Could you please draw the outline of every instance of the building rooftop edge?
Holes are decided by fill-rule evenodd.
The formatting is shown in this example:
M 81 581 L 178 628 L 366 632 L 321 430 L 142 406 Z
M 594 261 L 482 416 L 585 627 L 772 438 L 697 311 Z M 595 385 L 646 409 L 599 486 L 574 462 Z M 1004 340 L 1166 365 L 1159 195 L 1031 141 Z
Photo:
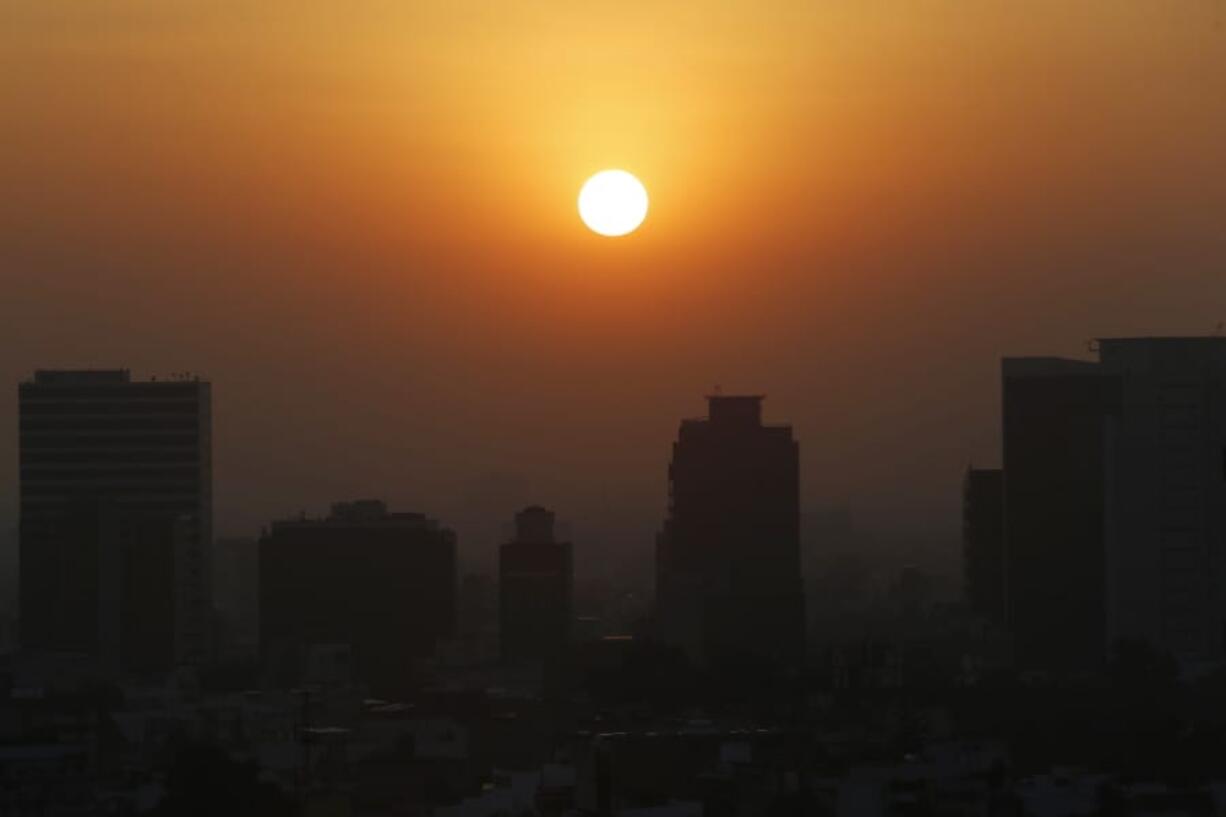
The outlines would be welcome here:
M 446 529 L 439 520 L 418 512 L 394 512 L 380 518 L 340 518 L 325 516 L 308 516 L 290 517 L 272 520 L 269 524 L 273 526 L 351 527 L 386 526 L 413 526 Z
M 1150 343 L 1154 342 L 1165 343 L 1219 343 L 1226 344 L 1226 335 L 1189 335 L 1185 336 L 1167 335 L 1156 335 L 1152 336 L 1114 337 L 1099 337 L 1094 340 L 1099 343 Z
M 45 385 L 51 386 L 60 385 L 176 384 L 191 383 L 208 383 L 211 382 L 195 373 L 185 372 L 173 373 L 163 377 L 154 376 L 143 380 L 133 380 L 129 368 L 85 368 L 63 369 L 39 368 L 21 382 L 22 384 Z
M 1001 358 L 1001 371 L 1004 376 L 1033 375 L 1039 376 L 1071 374 L 1088 374 L 1104 372 L 1098 360 L 1089 360 L 1051 356 L 1007 356 Z

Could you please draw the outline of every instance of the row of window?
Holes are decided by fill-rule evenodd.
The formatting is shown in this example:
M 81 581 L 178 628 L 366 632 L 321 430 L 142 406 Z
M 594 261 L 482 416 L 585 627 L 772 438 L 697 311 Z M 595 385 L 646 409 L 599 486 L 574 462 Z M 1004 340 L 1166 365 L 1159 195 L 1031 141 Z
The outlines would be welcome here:
M 198 419 L 195 415 L 186 417 L 148 417 L 144 418 L 122 417 L 22 417 L 19 423 L 21 433 L 45 431 L 69 432 L 74 431 L 153 431 L 157 430 L 176 431 L 195 431 L 198 427 Z
M 101 399 L 110 397 L 118 399 L 147 398 L 194 398 L 203 391 L 202 386 L 208 385 L 196 382 L 180 383 L 173 382 L 155 383 L 126 383 L 98 384 L 86 386 L 25 383 L 19 385 L 19 395 L 22 400 L 40 400 Z
M 181 450 L 166 450 L 162 449 L 134 451 L 128 450 L 77 450 L 73 449 L 59 450 L 47 450 L 36 448 L 31 450 L 22 450 L 20 458 L 22 466 L 50 465 L 149 464 L 159 463 L 198 464 L 198 453 L 195 449 Z
M 148 401 L 138 402 L 125 400 L 112 402 L 85 401 L 79 402 L 23 402 L 20 406 L 19 416 L 74 415 L 155 415 L 164 414 L 187 415 L 200 413 L 200 404 L 196 401 Z
M 108 480 L 103 486 L 108 494 L 121 495 L 128 499 L 134 496 L 176 494 L 196 494 L 196 485 L 195 481 L 163 482 Z M 57 497 L 70 495 L 78 490 L 82 484 L 95 481 L 79 480 L 74 484 L 61 481 L 56 483 L 45 482 L 31 483 L 22 486 L 22 500 L 46 497 Z
M 169 467 L 160 465 L 144 468 L 122 467 L 107 467 L 85 468 L 75 465 L 55 467 L 21 467 L 20 474 L 23 484 L 39 481 L 107 481 L 111 480 L 144 482 L 151 480 L 183 480 L 197 481 L 201 475 L 201 469 L 194 466 L 181 466 Z
M 109 448 L 114 449 L 137 448 L 186 448 L 197 449 L 200 444 L 199 434 L 82 435 L 60 433 L 56 434 L 42 433 L 23 435 L 19 444 L 23 455 L 28 451 L 59 450 L 69 452 L 87 448 Z

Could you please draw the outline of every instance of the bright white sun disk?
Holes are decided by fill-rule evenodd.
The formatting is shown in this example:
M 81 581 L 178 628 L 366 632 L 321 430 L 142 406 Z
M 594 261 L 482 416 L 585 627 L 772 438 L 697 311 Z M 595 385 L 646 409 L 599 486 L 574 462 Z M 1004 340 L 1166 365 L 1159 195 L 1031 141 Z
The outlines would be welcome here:
M 645 218 L 648 208 L 648 196 L 645 188 L 635 176 L 624 170 L 614 169 L 599 172 L 586 181 L 579 193 L 578 208 L 582 220 L 591 230 L 601 235 L 613 237 L 625 235 L 638 228 Z

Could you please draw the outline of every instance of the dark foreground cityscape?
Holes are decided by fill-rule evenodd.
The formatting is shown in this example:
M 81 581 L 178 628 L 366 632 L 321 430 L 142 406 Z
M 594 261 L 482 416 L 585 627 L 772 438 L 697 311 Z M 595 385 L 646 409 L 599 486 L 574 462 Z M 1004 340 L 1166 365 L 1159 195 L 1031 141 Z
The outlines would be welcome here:
M 947 589 L 915 565 L 871 565 L 850 550 L 846 514 L 802 514 L 798 477 L 801 447 L 790 426 L 764 422 L 762 396 L 709 395 L 706 418 L 682 420 L 667 468 L 668 505 L 655 545 L 654 585 L 581 592 L 573 580 L 585 543 L 564 541 L 549 503 L 505 510 L 514 532 L 501 544 L 496 575 L 461 568 L 455 534 L 425 509 L 392 509 L 377 498 L 340 498 L 325 515 L 272 520 L 256 539 L 213 539 L 211 384 L 193 377 L 137 381 L 125 370 L 37 371 L 19 386 L 20 602 L 0 668 L 0 815 L 354 815 L 684 817 L 776 815 L 1205 815 L 1226 813 L 1226 337 L 1100 339 L 1096 361 L 1024 356 L 1002 360 L 1002 467 L 965 471 L 961 586 Z

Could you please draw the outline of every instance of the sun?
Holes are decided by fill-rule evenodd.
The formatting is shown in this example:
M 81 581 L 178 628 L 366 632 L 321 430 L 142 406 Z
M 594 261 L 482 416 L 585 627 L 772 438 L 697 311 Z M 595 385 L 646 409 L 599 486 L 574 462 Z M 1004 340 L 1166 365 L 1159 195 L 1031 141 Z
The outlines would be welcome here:
M 579 192 L 578 205 L 580 217 L 587 227 L 600 235 L 613 237 L 626 235 L 639 227 L 645 218 L 648 210 L 648 196 L 645 187 L 635 176 L 625 170 L 609 169 L 597 173 L 587 180 Z

